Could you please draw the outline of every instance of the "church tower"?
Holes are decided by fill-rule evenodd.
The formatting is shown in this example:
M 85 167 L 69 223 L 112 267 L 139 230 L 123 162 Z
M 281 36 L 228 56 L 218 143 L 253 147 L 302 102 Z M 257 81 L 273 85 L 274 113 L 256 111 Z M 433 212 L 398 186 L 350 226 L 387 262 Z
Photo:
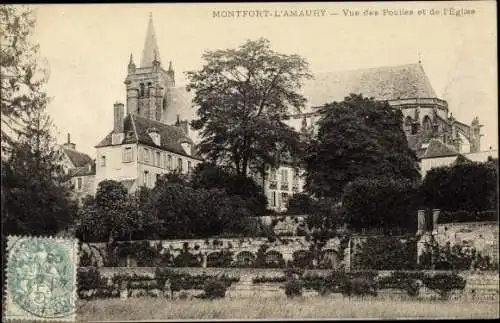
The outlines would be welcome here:
M 135 114 L 140 116 L 158 121 L 163 121 L 168 104 L 168 96 L 169 90 L 175 86 L 174 72 L 171 61 L 167 71 L 163 68 L 154 28 L 152 15 L 150 14 L 142 56 L 139 66 L 136 66 L 132 54 L 130 56 L 127 76 L 125 80 L 126 88 L 126 108 L 127 114 Z

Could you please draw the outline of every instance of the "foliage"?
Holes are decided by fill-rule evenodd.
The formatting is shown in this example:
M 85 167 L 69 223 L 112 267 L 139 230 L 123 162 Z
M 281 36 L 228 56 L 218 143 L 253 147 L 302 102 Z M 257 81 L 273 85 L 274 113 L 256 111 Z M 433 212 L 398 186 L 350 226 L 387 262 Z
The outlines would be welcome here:
M 1 139 L 2 155 L 10 153 L 11 146 L 17 142 L 18 135 L 26 135 L 26 126 L 32 122 L 33 115 L 41 112 L 49 101 L 44 89 L 47 78 L 46 68 L 40 66 L 39 58 L 37 57 L 39 46 L 33 42 L 32 36 L 36 20 L 30 7 L 4 4 L 0 7 L 0 38 L 1 50 L 0 54 L 1 80 L 0 90 L 1 114 Z
M 449 297 L 449 293 L 453 290 L 463 290 L 466 284 L 466 280 L 461 277 L 455 273 L 441 273 L 433 275 L 426 275 L 423 281 L 426 287 L 433 290 L 437 291 L 443 299 L 447 299 Z
M 438 219 L 438 223 L 454 223 L 473 222 L 494 221 L 498 221 L 498 210 L 486 211 L 476 212 L 460 210 L 454 211 L 441 210 Z
M 482 256 L 481 252 L 477 252 L 474 248 L 466 248 L 458 244 L 452 246 L 449 242 L 444 246 L 438 246 L 436 243 L 427 245 L 420 257 L 419 265 L 424 269 L 451 270 L 468 270 L 470 269 L 491 270 L 495 269 L 495 265 L 492 261 L 489 256 Z
M 375 296 L 377 295 L 377 285 L 373 280 L 362 277 L 354 277 L 350 279 L 347 279 L 341 287 L 340 287 L 342 294 L 349 296 L 353 295 L 356 296 L 370 295 Z
M 158 281 L 158 283 L 164 286 L 166 281 L 170 282 L 172 291 L 177 291 L 191 289 L 203 289 L 204 285 L 207 280 L 216 279 L 223 282 L 227 288 L 233 283 L 239 281 L 239 277 L 231 277 L 224 274 L 215 276 L 215 275 L 202 274 L 200 275 L 193 275 L 186 273 L 177 272 L 172 270 L 168 268 L 157 268 L 155 273 L 155 277 Z
M 98 184 L 97 192 L 94 199 L 89 198 L 84 201 L 83 206 L 79 211 L 78 217 L 80 226 L 86 231 L 90 231 L 90 227 L 96 234 L 108 238 L 108 247 L 112 248 L 115 240 L 125 233 L 129 233 L 142 227 L 143 220 L 137 210 L 137 205 L 134 199 L 128 195 L 127 189 L 119 182 L 112 180 L 104 180 Z
M 31 235 L 53 235 L 67 228 L 73 223 L 77 205 L 71 198 L 71 186 L 61 165 L 62 155 L 51 134 L 52 126 L 52 121 L 43 111 L 44 107 L 39 107 L 39 111 L 32 112 L 17 142 L 10 142 L 10 150 L 8 154 L 2 154 L 2 179 L 1 183 L 2 207 L 2 229 L 4 235 L 14 234 Z
M 252 283 L 255 284 L 275 283 L 282 283 L 287 281 L 287 277 L 283 276 L 268 277 L 266 276 L 257 276 L 252 279 Z
M 223 250 L 221 251 L 212 253 L 207 256 L 207 267 L 230 267 L 233 261 L 233 252 L 227 250 Z
M 291 298 L 299 296 L 302 296 L 303 286 L 303 284 L 301 280 L 297 279 L 290 279 L 285 285 L 285 293 L 287 297 Z
M 277 166 L 285 153 L 293 154 L 300 148 L 298 134 L 284 122 L 291 109 L 299 110 L 304 106 L 306 99 L 296 91 L 301 87 L 302 80 L 310 77 L 307 61 L 296 55 L 286 55 L 277 53 L 271 49 L 269 41 L 262 38 L 254 41 L 249 40 L 236 49 L 209 51 L 204 53 L 203 58 L 206 62 L 200 71 L 186 73 L 190 84 L 186 87 L 195 93 L 193 101 L 197 108 L 198 119 L 192 121 L 192 128 L 201 131 L 200 153 L 211 162 L 232 167 L 240 175 L 246 175 L 249 169 L 253 168 L 263 173 L 264 165 Z
M 498 176 L 498 161 L 491 160 L 483 163 L 471 162 L 459 163 L 449 166 L 439 167 L 431 169 L 426 175 L 421 186 L 421 193 L 424 204 L 428 207 L 451 211 L 457 211 L 461 210 L 469 211 L 496 210 L 498 205 L 498 194 L 497 190 Z M 471 216 L 472 221 L 475 216 Z
M 402 237 L 380 236 L 378 237 L 369 237 L 359 246 L 355 250 L 352 261 L 355 268 L 364 270 L 368 269 L 383 270 L 391 270 L 416 269 L 416 258 L 417 250 L 415 239 L 408 237 L 405 242 L 401 241 Z
M 407 292 L 411 296 L 418 296 L 420 289 L 422 283 L 424 279 L 424 272 L 400 272 L 394 271 L 389 276 L 381 277 L 378 281 L 378 285 L 379 289 L 399 289 Z
M 212 299 L 223 298 L 225 297 L 226 289 L 227 288 L 224 282 L 214 279 L 208 279 L 204 284 L 204 298 Z
M 287 214 L 292 215 L 307 215 L 311 214 L 314 210 L 314 200 L 308 195 L 304 193 L 297 193 L 293 195 L 288 201 L 287 210 Z
M 416 218 L 414 214 L 417 208 L 418 192 L 414 184 L 406 180 L 396 180 L 384 176 L 369 178 L 359 177 L 345 186 L 342 195 L 342 202 L 346 215 L 345 220 L 349 227 L 356 230 L 363 228 L 383 228 L 386 235 L 392 228 L 402 228 L 407 231 L 416 232 Z
M 320 109 L 321 116 L 318 132 L 308 149 L 305 160 L 307 165 L 306 178 L 306 190 L 318 197 L 330 197 L 338 200 L 341 196 L 345 185 L 359 177 L 369 178 L 383 175 L 395 179 L 406 179 L 410 181 L 417 181 L 420 177 L 416 155 L 409 147 L 402 126 L 402 114 L 398 109 L 394 109 L 387 103 L 365 98 L 361 95 L 352 94 L 341 102 L 335 102 L 327 104 Z

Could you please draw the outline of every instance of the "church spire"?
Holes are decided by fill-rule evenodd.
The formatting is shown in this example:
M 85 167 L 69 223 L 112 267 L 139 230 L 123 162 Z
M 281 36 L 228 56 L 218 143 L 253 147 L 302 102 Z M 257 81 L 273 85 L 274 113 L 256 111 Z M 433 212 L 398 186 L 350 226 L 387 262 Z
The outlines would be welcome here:
M 161 62 L 158 44 L 157 43 L 155 32 L 153 24 L 152 13 L 149 14 L 149 19 L 144 47 L 142 54 L 142 58 L 140 67 L 150 67 L 153 65 L 153 61 Z

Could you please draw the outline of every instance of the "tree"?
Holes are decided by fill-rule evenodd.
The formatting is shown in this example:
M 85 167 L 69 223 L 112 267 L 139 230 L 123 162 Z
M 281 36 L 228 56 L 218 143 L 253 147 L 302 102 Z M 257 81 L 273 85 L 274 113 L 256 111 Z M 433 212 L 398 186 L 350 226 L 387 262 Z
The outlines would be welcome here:
M 327 104 L 320 108 L 321 117 L 318 132 L 307 152 L 306 159 L 306 190 L 318 197 L 329 197 L 339 200 L 345 185 L 359 177 L 372 177 L 382 175 L 394 178 L 417 181 L 420 177 L 416 155 L 409 147 L 402 126 L 402 115 L 399 110 L 391 108 L 388 103 L 365 98 L 361 95 L 352 94 L 343 101 Z
M 17 142 L 11 142 L 10 152 L 6 158 L 2 160 L 2 225 L 4 234 L 12 234 L 53 235 L 71 225 L 76 211 L 76 203 L 71 200 L 71 193 L 67 178 L 61 165 L 62 156 L 50 133 L 52 124 L 50 118 L 44 114 L 41 108 L 33 113 Z
M 243 214 L 250 214 L 253 216 L 258 216 L 266 214 L 267 206 L 267 199 L 264 194 L 263 189 L 250 177 L 243 175 L 237 174 L 230 169 L 225 169 L 210 163 L 202 163 L 197 166 L 193 172 L 191 182 L 194 188 L 213 189 L 217 189 L 224 190 L 231 199 L 231 203 L 240 210 Z
M 342 197 L 342 204 L 345 210 L 346 216 L 346 222 L 352 229 L 373 228 L 383 228 L 385 233 L 389 232 L 392 229 L 403 229 L 412 231 L 416 231 L 416 216 L 415 211 L 418 207 L 418 191 L 416 186 L 408 181 L 395 180 L 387 177 L 363 178 L 360 177 L 346 185 Z
M 423 180 L 421 187 L 421 193 L 425 206 L 450 211 L 455 211 L 459 210 L 476 212 L 486 210 L 492 210 L 497 208 L 498 198 L 498 192 L 497 188 L 498 180 L 498 159 L 482 163 L 470 162 L 459 162 L 454 165 L 434 168 L 429 171 Z
M 308 215 L 314 212 L 314 205 L 315 201 L 308 195 L 304 193 L 295 193 L 288 201 L 287 210 L 287 214 L 294 215 Z
M 306 100 L 297 90 L 301 87 L 303 79 L 310 78 L 307 61 L 297 55 L 285 55 L 273 51 L 268 40 L 259 39 L 254 41 L 248 40 L 237 49 L 218 50 L 205 52 L 203 58 L 206 62 L 201 70 L 187 73 L 189 81 L 188 90 L 195 92 L 193 101 L 197 108 L 198 119 L 192 121 L 192 127 L 197 130 L 201 130 L 202 139 L 199 145 L 199 151 L 209 162 L 233 167 L 238 175 L 246 176 L 248 170 L 252 169 L 262 172 L 262 165 L 277 166 L 284 154 L 296 151 L 299 144 L 298 133 L 283 122 L 291 110 L 300 111 Z
M 128 195 L 127 189 L 119 182 L 112 180 L 104 180 L 98 184 L 95 199 L 87 199 L 80 210 L 79 219 L 82 227 L 93 228 L 95 234 L 100 235 L 106 238 L 108 243 L 108 247 L 112 246 L 119 235 L 125 233 L 129 233 L 142 227 L 142 219 L 138 217 L 137 208 L 132 197 Z
M 39 68 L 36 55 L 38 51 L 38 45 L 34 44 L 30 38 L 36 22 L 31 10 L 24 6 L 0 5 L 0 62 L 1 86 L 0 90 L 1 114 L 1 131 L 2 153 L 8 153 L 11 146 L 24 131 L 33 114 L 46 105 L 48 99 L 43 89 L 46 78 L 45 70 Z

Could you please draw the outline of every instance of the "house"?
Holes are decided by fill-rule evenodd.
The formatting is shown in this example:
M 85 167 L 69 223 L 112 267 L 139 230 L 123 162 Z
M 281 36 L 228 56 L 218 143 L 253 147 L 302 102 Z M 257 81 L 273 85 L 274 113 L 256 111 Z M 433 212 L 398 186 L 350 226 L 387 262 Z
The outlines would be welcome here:
M 95 161 L 88 155 L 76 150 L 76 144 L 71 142 L 70 134 L 67 134 L 67 142 L 59 147 L 62 154 L 62 165 L 65 172 L 69 177 L 72 188 L 73 197 L 79 201 L 88 194 L 93 194 L 96 169 Z
M 113 129 L 95 146 L 97 155 L 94 191 L 101 181 L 108 179 L 122 182 L 130 193 L 142 186 L 153 188 L 159 176 L 176 170 L 184 174 L 188 173 L 203 160 L 196 155 L 194 142 L 190 137 L 190 132 L 188 121 L 181 118 L 190 107 L 186 89 L 175 85 L 175 75 L 171 62 L 167 70 L 163 68 L 157 43 L 151 16 L 150 17 L 140 66 L 136 66 L 131 54 L 125 81 L 126 89 L 126 106 L 122 103 L 118 102 L 114 104 L 114 114 Z

